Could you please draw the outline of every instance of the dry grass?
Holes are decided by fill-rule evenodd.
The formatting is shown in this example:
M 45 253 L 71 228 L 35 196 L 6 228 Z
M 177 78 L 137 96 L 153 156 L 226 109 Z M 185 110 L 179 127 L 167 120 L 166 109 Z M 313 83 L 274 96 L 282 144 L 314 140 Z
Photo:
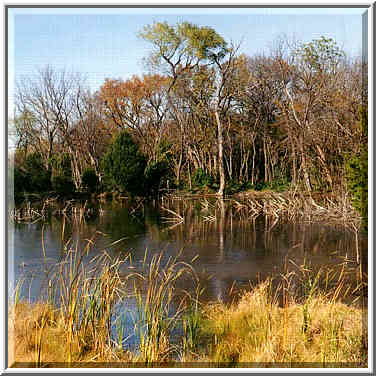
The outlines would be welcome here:
M 9 210 L 8 218 L 16 223 L 34 223 L 38 221 L 44 221 L 53 216 L 61 217 L 74 220 L 80 223 L 93 216 L 101 215 L 102 208 L 98 209 L 88 204 L 87 199 L 84 203 L 79 200 L 73 200 L 75 199 L 68 200 L 63 203 L 59 202 L 56 198 L 48 198 L 35 202 L 25 201 L 25 202 Z
M 128 272 L 122 266 L 129 258 L 121 259 L 113 259 L 103 251 L 103 255 L 95 257 L 88 265 L 82 260 L 89 251 L 90 243 L 82 252 L 77 248 L 68 250 L 65 259 L 55 267 L 55 273 L 49 280 L 46 300 L 32 305 L 19 299 L 17 287 L 13 306 L 9 312 L 9 341 L 10 365 L 29 367 L 49 367 L 53 366 L 84 367 L 107 364 L 152 366 L 157 363 L 167 364 L 184 351 L 182 344 L 171 345 L 170 341 L 171 333 L 178 325 L 182 325 L 182 317 L 188 320 L 190 295 L 177 291 L 176 282 L 184 276 L 198 281 L 191 265 L 173 258 L 163 259 L 163 253 L 152 256 L 149 261 L 146 252 L 141 272 Z M 123 348 L 122 327 L 118 328 L 118 340 L 114 339 L 114 323 L 118 322 L 122 313 L 121 308 L 128 298 L 137 300 L 137 310 L 134 320 L 134 334 L 140 341 L 132 354 Z M 193 333 L 187 331 L 187 336 Z
M 193 317 L 196 332 L 199 325 L 201 334 L 195 335 L 193 344 L 181 354 L 180 361 L 193 367 L 195 362 L 202 366 L 241 367 L 268 367 L 280 364 L 303 367 L 305 363 L 320 367 L 367 367 L 367 349 L 364 345 L 367 331 L 362 325 L 365 321 L 365 312 L 358 308 L 341 303 L 319 293 L 310 296 L 303 302 L 298 304 L 292 300 L 286 301 L 284 307 L 278 304 L 272 288 L 271 281 L 259 284 L 252 292 L 244 293 L 239 302 L 228 306 L 221 304 L 208 305 L 201 312 L 195 311 L 195 316 L 187 317 L 187 311 L 184 317 L 185 327 L 192 324 Z M 70 354 L 72 367 L 94 367 L 98 364 L 112 363 L 116 366 L 130 367 L 139 365 L 150 366 L 160 363 L 176 365 L 177 359 L 170 356 L 171 348 L 168 339 L 166 312 L 159 314 L 154 310 L 145 325 L 151 325 L 140 345 L 138 355 L 111 345 L 104 336 L 102 346 L 105 351 L 99 351 L 95 345 L 89 345 L 83 352 L 81 335 L 74 335 L 71 341 L 67 341 L 67 326 L 66 317 L 62 316 L 60 311 L 47 304 L 40 303 L 33 305 L 21 301 L 14 308 L 14 316 L 9 316 L 12 323 L 10 333 L 13 341 L 15 361 L 25 363 L 32 367 L 45 366 L 59 362 L 67 365 L 67 354 Z M 98 335 L 105 335 L 102 330 L 98 330 Z
M 285 219 L 289 221 L 295 221 L 302 220 L 312 222 L 318 222 L 322 221 L 329 222 L 353 223 L 358 227 L 360 224 L 360 217 L 352 206 L 351 201 L 348 195 L 324 195 L 315 197 L 314 195 L 307 195 L 297 192 L 286 192 L 282 193 L 268 192 L 254 192 L 241 195 L 239 200 L 233 200 L 234 204 L 238 211 L 246 214 L 251 217 L 261 215 L 272 216 L 279 219 Z
M 28 367 L 38 367 L 42 366 L 47 367 L 51 364 L 56 363 L 67 364 L 67 355 L 70 354 L 72 363 L 79 367 L 79 363 L 98 362 L 107 362 L 130 361 L 130 354 L 125 352 L 117 352 L 108 346 L 108 351 L 101 353 L 96 351 L 94 347 L 88 348 L 84 352 L 79 340 L 79 336 L 75 336 L 70 343 L 67 340 L 67 328 L 65 320 L 60 311 L 44 303 L 39 303 L 32 305 L 25 302 L 21 302 L 14 308 L 14 316 L 10 319 L 9 334 L 12 339 L 13 345 L 9 352 L 13 354 L 13 362 L 23 364 Z
M 253 362 L 261 366 L 269 367 L 273 364 L 284 363 L 304 366 L 304 362 L 314 363 L 316 367 L 337 367 L 341 362 L 342 366 L 355 367 L 367 367 L 367 350 L 364 345 L 367 334 L 363 325 L 365 312 L 358 308 L 346 305 L 329 298 L 323 294 L 318 293 L 307 297 L 303 303 L 297 304 L 292 300 L 288 301 L 281 307 L 273 297 L 271 282 L 268 281 L 259 285 L 255 290 L 244 294 L 238 304 L 234 304 L 228 307 L 222 304 L 218 304 L 207 307 L 205 313 L 204 334 L 208 339 L 209 354 L 199 360 L 222 364 L 226 363 L 232 366 L 246 366 Z
M 367 367 L 367 345 L 366 310 L 341 303 L 338 298 L 346 286 L 346 276 L 344 263 L 338 278 L 333 271 L 315 273 L 308 265 L 296 266 L 296 270 L 282 275 L 282 282 L 276 287 L 271 280 L 261 283 L 250 292 L 244 293 L 239 302 L 231 305 L 215 304 L 202 308 L 199 302 L 201 292 L 197 277 L 191 265 L 162 254 L 145 256 L 141 270 L 131 272 L 122 265 L 131 258 L 112 258 L 105 252 L 85 264 L 84 257 L 88 255 L 92 241 L 88 241 L 87 247 L 83 249 L 67 249 L 65 260 L 56 266 L 54 275 L 50 276 L 46 300 L 32 305 L 20 300 L 17 286 L 14 303 L 9 312 L 9 343 L 10 365 L 29 367 L 98 367 L 104 364 L 111 367 L 166 366 L 178 366 L 184 363 L 188 366 L 249 366 L 267 367 L 279 364 L 303 367 L 308 362 L 313 366 Z M 137 310 L 134 320 L 134 334 L 139 341 L 133 352 L 123 348 L 122 328 L 118 331 L 119 338 L 115 341 L 113 329 L 122 312 L 120 304 L 127 305 L 127 298 L 136 299 Z M 184 277 L 192 278 L 197 287 L 194 297 L 177 288 L 177 281 Z M 171 342 L 173 330 L 180 327 L 179 339 Z M 365 282 L 360 281 L 359 290 Z
M 88 265 L 84 266 L 83 259 L 85 252 L 70 249 L 61 263 L 57 265 L 55 274 L 48 281 L 47 299 L 36 304 L 29 304 L 16 298 L 9 315 L 9 333 L 12 337 L 14 348 L 14 361 L 25 363 L 37 367 L 53 362 L 61 362 L 67 364 L 92 361 L 113 360 L 118 358 L 111 342 L 111 324 L 115 305 L 121 298 L 121 290 L 125 282 L 120 278 L 119 269 L 124 262 L 119 260 L 112 260 L 105 252 L 99 257 L 94 258 Z
M 144 294 L 139 283 L 134 282 L 134 293 L 137 303 L 137 317 L 135 323 L 135 330 L 139 339 L 139 347 L 140 355 L 135 359 L 148 365 L 157 362 L 167 362 L 173 359 L 173 353 L 179 353 L 180 349 L 170 344 L 170 334 L 178 325 L 186 310 L 187 304 L 187 300 L 190 300 L 188 295 L 177 298 L 176 284 L 177 280 L 186 275 L 193 279 L 197 283 L 198 280 L 191 265 L 177 260 L 179 256 L 171 257 L 162 265 L 163 253 L 152 256 L 149 264 L 145 268 L 146 252 L 145 255 L 143 269 L 143 273 L 138 275 L 141 285 L 146 285 Z

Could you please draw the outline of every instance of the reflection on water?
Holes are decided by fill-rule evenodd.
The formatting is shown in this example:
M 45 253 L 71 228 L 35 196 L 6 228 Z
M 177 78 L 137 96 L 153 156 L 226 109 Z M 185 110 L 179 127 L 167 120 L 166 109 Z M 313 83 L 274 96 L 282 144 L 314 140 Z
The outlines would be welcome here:
M 310 264 L 316 269 L 329 265 L 338 265 L 347 260 L 349 265 L 353 265 L 356 258 L 356 244 L 354 231 L 339 225 L 299 223 L 284 223 L 276 218 L 260 217 L 254 218 L 242 217 L 237 210 L 236 206 L 224 200 L 201 201 L 195 200 L 166 200 L 162 202 L 133 206 L 128 203 L 121 204 L 117 202 L 101 205 L 98 217 L 80 223 L 74 218 L 51 218 L 48 223 L 16 224 L 13 231 L 14 251 L 10 258 L 14 264 L 13 270 L 16 283 L 22 277 L 27 277 L 22 289 L 23 297 L 33 300 L 39 297 L 46 266 L 53 271 L 53 265 L 63 257 L 66 243 L 73 247 L 87 244 L 88 238 L 93 241 L 87 261 L 105 249 L 113 256 L 130 252 L 135 266 L 143 260 L 146 248 L 150 257 L 156 252 L 165 251 L 165 257 L 174 256 L 181 252 L 180 258 L 189 262 L 198 254 L 198 257 L 194 264 L 205 288 L 203 300 L 230 300 L 229 292 L 245 287 L 271 276 L 277 276 L 293 267 L 292 261 L 297 265 Z M 365 260 L 367 253 L 367 240 L 362 238 L 360 247 Z M 42 232 L 46 259 L 42 251 Z M 123 240 L 110 246 L 114 241 Z

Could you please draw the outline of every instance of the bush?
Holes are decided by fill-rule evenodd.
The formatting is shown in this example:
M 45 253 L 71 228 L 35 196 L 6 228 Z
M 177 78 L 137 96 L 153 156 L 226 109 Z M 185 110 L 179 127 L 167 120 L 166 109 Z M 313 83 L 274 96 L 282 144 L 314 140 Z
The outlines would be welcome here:
M 16 167 L 15 169 L 14 167 L 14 197 L 16 201 L 18 201 L 22 198 L 22 194 L 30 187 L 30 177 L 26 172 L 21 169 Z
M 116 138 L 114 142 L 110 145 L 108 150 L 103 159 L 103 168 L 106 176 L 106 180 L 112 184 L 115 188 L 119 188 L 133 195 L 144 195 L 145 183 L 144 173 L 146 166 L 146 158 L 139 150 L 138 145 L 133 140 L 130 134 L 124 131 L 123 130 Z
M 90 193 L 97 191 L 99 183 L 99 180 L 97 175 L 94 170 L 95 169 L 89 168 L 83 172 L 81 179 L 82 181 L 82 185 L 85 190 Z
M 70 156 L 66 153 L 61 153 L 54 155 L 51 159 L 52 172 L 51 183 L 53 190 L 62 195 L 68 195 L 72 194 L 75 190 L 75 186 L 72 179 L 71 163 Z
M 25 184 L 24 191 L 31 192 L 44 192 L 50 190 L 51 186 L 50 179 L 51 175 L 44 165 L 41 157 L 39 153 L 32 153 L 26 157 L 25 164 L 25 177 L 18 176 L 17 178 L 25 179 L 23 184 Z M 21 182 L 18 179 L 17 183 Z
M 367 112 L 364 108 L 361 112 L 361 128 L 363 137 L 363 141 L 361 150 L 359 153 L 350 155 L 346 159 L 345 166 L 347 185 L 352 197 L 352 202 L 355 208 L 363 218 L 363 226 L 367 231 L 368 225 L 368 161 L 367 138 L 368 133 L 367 130 L 368 119 Z
M 250 182 L 240 182 L 234 179 L 233 179 L 226 182 L 225 193 L 230 195 L 233 194 L 250 189 L 252 187 L 251 186 Z
M 166 178 L 168 175 L 169 169 L 168 162 L 164 160 L 161 161 L 153 162 L 149 164 L 145 171 L 145 192 L 152 195 L 156 195 L 160 189 L 166 187 Z
M 56 175 L 51 178 L 52 187 L 54 191 L 63 195 L 69 195 L 73 193 L 75 189 L 75 187 L 71 177 L 62 175 Z
M 204 171 L 203 169 L 199 168 L 194 173 L 192 177 L 192 186 L 195 187 L 200 188 L 207 187 L 211 188 L 214 182 L 214 180 L 212 176 Z
M 290 185 L 289 181 L 285 178 L 277 178 L 279 179 L 275 179 L 272 183 L 261 181 L 257 182 L 254 186 L 249 188 L 253 188 L 257 191 L 270 190 L 277 192 L 281 192 L 285 191 L 289 189 Z

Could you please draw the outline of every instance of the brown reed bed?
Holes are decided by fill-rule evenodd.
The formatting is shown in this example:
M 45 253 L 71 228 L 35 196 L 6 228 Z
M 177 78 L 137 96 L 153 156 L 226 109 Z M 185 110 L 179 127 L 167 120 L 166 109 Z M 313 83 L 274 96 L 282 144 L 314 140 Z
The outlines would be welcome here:
M 344 266 L 339 276 L 332 270 L 314 270 L 308 265 L 294 265 L 293 270 L 283 272 L 279 283 L 270 279 L 255 285 L 249 292 L 241 292 L 238 300 L 230 304 L 214 303 L 203 305 L 199 301 L 201 292 L 199 283 L 192 294 L 176 289 L 179 278 L 188 277 L 198 281 L 191 264 L 178 261 L 177 257 L 165 260 L 163 254 L 145 255 L 142 267 L 136 272 L 124 272 L 128 259 L 112 259 L 106 253 L 94 259 L 86 266 L 83 262 L 83 254 L 70 250 L 49 280 L 46 298 L 33 305 L 19 299 L 18 294 L 9 312 L 9 342 L 10 364 L 14 367 L 145 367 L 274 367 L 280 365 L 284 367 L 366 367 L 368 359 L 367 324 L 367 308 L 353 304 L 345 304 L 340 300 L 346 287 L 346 275 Z M 121 327 L 117 329 L 118 340 L 113 332 L 113 324 L 120 312 L 121 304 L 127 304 L 127 299 L 135 299 L 137 308 L 134 320 L 134 333 L 139 339 L 137 346 L 131 350 L 125 346 Z M 180 325 L 179 339 L 172 340 L 171 334 Z M 89 253 L 89 245 L 83 252 Z
M 103 215 L 103 210 L 101 205 L 98 207 L 90 205 L 87 200 L 84 202 L 72 199 L 60 203 L 56 198 L 50 198 L 34 203 L 27 201 L 13 208 L 9 209 L 9 213 L 8 218 L 15 223 L 34 223 L 40 221 L 45 221 L 52 217 L 63 217 L 80 222 L 97 215 Z
M 261 214 L 292 221 L 320 222 L 353 223 L 360 226 L 360 218 L 351 203 L 350 197 L 346 194 L 339 196 L 320 195 L 322 196 L 306 195 L 301 193 L 291 192 L 275 193 L 277 192 L 262 192 L 262 194 L 254 194 L 242 195 L 238 200 L 233 199 L 233 202 L 238 211 L 243 212 L 251 216 L 257 216 Z
M 201 329 L 200 336 L 207 351 L 189 359 L 216 367 L 317 367 L 321 368 L 332 367 L 336 368 L 349 367 L 367 367 L 368 351 L 367 308 L 358 304 L 344 304 L 340 299 L 346 289 L 345 267 L 339 275 L 331 269 L 314 271 L 309 265 L 296 266 L 295 270 L 283 273 L 279 283 L 271 279 L 259 283 L 250 291 L 240 293 L 240 299 L 230 304 L 216 303 L 205 306 L 202 310 Z
M 45 284 L 46 289 L 38 302 L 33 304 L 20 299 L 19 290 L 21 285 L 17 286 L 13 303 L 9 311 L 9 344 L 10 364 L 15 367 L 95 367 L 101 364 L 112 362 L 127 365 L 130 361 L 135 365 L 151 366 L 156 363 L 168 363 L 182 354 L 183 344 L 170 342 L 171 334 L 175 327 L 182 324 L 182 318 L 189 319 L 191 310 L 189 293 L 177 290 L 177 281 L 182 278 L 191 278 L 197 282 L 197 277 L 191 265 L 171 257 L 165 260 L 163 253 L 149 256 L 146 251 L 142 268 L 136 272 L 132 264 L 130 256 L 112 258 L 105 252 L 87 262 L 84 257 L 89 256 L 93 241 L 89 241 L 84 249 L 68 247 L 64 259 L 56 265 L 53 273 L 49 270 L 48 279 Z M 114 323 L 119 321 L 122 309 L 130 301 L 136 301 L 137 310 L 134 316 L 134 336 L 139 338 L 138 346 L 132 353 L 124 347 L 123 328 L 119 327 L 114 330 Z M 188 332 L 185 328 L 184 332 L 188 339 Z M 192 339 L 192 329 L 189 334 Z
M 305 300 L 300 304 L 294 301 L 292 297 L 286 298 L 282 307 L 275 300 L 270 281 L 261 284 L 252 291 L 242 295 L 239 303 L 228 306 L 217 304 L 207 307 L 204 314 L 203 331 L 208 349 L 207 355 L 199 357 L 198 361 L 206 361 L 218 366 L 239 367 L 330 367 L 340 368 L 345 367 L 367 367 L 367 329 L 364 324 L 366 313 L 358 308 L 346 305 L 338 301 L 328 299 L 325 294 L 315 293 L 307 296 Z
M 221 218 L 222 202 L 227 207 L 231 207 L 235 209 L 232 214 L 244 219 L 251 219 L 263 215 L 280 221 L 301 222 L 321 222 L 342 224 L 359 230 L 361 223 L 361 218 L 352 205 L 350 197 L 347 193 L 337 194 L 307 194 L 293 191 L 281 192 L 264 191 L 260 192 L 252 191 L 223 198 L 197 195 L 188 197 L 172 195 L 163 198 L 163 209 L 172 212 L 177 219 L 175 211 L 179 209 L 179 221 L 183 221 L 189 209 L 186 203 L 190 201 L 197 203 L 200 207 L 202 219 L 206 221 L 215 221 Z

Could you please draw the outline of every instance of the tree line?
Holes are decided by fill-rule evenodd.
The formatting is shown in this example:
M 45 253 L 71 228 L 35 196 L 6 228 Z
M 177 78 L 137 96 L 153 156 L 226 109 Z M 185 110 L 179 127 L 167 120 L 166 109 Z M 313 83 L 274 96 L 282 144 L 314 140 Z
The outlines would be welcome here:
M 308 191 L 334 191 L 346 187 L 350 175 L 355 176 L 354 169 L 359 170 L 359 161 L 367 143 L 367 136 L 362 121 L 367 111 L 366 64 L 359 59 L 348 59 L 333 39 L 322 37 L 306 43 L 279 38 L 266 54 L 250 56 L 239 53 L 240 46 L 224 40 L 214 29 L 183 22 L 172 25 L 165 22 L 145 26 L 138 36 L 150 44 L 151 52 L 145 59 L 145 74 L 127 79 L 107 78 L 97 92 L 91 93 L 81 75 L 46 67 L 35 76 L 24 79 L 17 83 L 15 123 L 18 137 L 15 159 L 15 189 L 40 191 L 49 189 L 71 191 L 119 189 L 134 194 L 153 194 L 164 188 L 208 189 L 221 195 L 245 189 L 280 189 L 291 187 Z

